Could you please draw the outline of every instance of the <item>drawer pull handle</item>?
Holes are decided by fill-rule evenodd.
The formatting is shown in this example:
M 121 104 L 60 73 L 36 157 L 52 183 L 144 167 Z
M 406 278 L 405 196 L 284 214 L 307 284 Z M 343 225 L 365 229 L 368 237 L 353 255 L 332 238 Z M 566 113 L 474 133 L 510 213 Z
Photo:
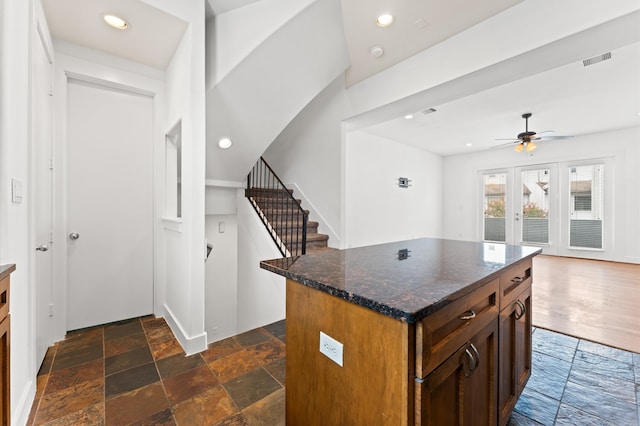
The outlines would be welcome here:
M 524 278 L 520 277 L 514 277 L 511 281 L 512 283 L 517 284 L 522 283 L 524 280 Z
M 520 312 L 515 314 L 515 319 L 518 320 L 524 316 L 526 312 L 526 307 L 522 301 L 518 300 L 517 301 L 516 303 L 519 308 L 520 308 Z
M 461 320 L 466 321 L 474 319 L 476 317 L 476 313 L 472 310 L 466 312 L 461 316 L 458 318 Z

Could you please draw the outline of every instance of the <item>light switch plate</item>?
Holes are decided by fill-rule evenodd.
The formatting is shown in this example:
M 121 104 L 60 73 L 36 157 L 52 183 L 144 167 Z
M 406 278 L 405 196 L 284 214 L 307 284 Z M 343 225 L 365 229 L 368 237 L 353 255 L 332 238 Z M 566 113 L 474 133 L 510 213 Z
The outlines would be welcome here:
M 326 356 L 337 364 L 342 367 L 343 365 L 343 344 L 322 332 L 320 332 L 320 352 Z
M 12 202 L 15 204 L 22 203 L 23 197 L 23 188 L 22 181 L 18 180 L 19 179 L 12 178 Z

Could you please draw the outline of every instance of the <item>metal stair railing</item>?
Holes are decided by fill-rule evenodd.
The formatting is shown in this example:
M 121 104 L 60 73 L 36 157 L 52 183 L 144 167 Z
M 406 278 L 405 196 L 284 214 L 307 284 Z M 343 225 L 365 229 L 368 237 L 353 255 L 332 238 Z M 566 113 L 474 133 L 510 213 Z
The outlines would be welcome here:
M 258 214 L 279 250 L 284 257 L 304 255 L 306 251 L 308 212 L 302 209 L 299 201 L 294 198 L 292 194 L 261 156 L 247 176 L 247 186 L 245 194 Z

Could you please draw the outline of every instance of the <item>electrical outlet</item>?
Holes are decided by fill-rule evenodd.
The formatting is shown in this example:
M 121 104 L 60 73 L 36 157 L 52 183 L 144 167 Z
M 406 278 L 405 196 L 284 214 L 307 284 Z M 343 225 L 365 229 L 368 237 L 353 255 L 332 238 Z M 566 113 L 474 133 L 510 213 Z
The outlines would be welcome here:
M 326 356 L 337 364 L 342 367 L 343 365 L 343 344 L 322 332 L 320 332 L 320 352 Z

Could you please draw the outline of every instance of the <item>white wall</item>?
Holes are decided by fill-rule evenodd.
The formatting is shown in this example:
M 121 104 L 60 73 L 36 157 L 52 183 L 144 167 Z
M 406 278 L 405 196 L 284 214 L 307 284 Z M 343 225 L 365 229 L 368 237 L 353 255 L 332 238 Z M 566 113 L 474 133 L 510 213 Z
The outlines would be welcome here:
M 605 229 L 605 243 L 607 250 L 603 252 L 560 249 L 560 254 L 565 255 L 629 262 L 640 263 L 640 225 L 637 212 L 640 211 L 640 190 L 636 183 L 640 181 L 640 127 L 576 137 L 570 140 L 541 142 L 533 155 L 517 153 L 510 149 L 487 151 L 468 155 L 445 157 L 443 165 L 444 197 L 443 211 L 447 213 L 444 217 L 443 237 L 464 240 L 481 240 L 480 220 L 482 209 L 479 205 L 481 188 L 478 175 L 479 171 L 549 163 L 563 163 L 604 158 L 612 159 L 613 170 L 604 169 L 609 179 L 605 184 L 614 191 L 604 196 L 610 201 L 606 203 L 609 208 L 605 213 L 613 214 L 613 229 Z
M 238 253 L 238 220 L 235 214 L 206 215 L 206 235 L 208 242 L 212 244 L 213 248 L 206 263 L 205 316 L 205 329 L 209 342 L 220 340 L 237 334 L 238 330 L 237 323 L 237 314 L 238 310 L 237 299 Z
M 236 66 L 274 32 L 278 30 L 285 22 L 289 20 L 315 0 L 261 0 L 261 1 L 253 3 L 227 11 L 207 20 L 206 28 L 207 36 L 207 90 L 223 79 Z
M 237 66 L 207 92 L 207 139 L 212 147 L 207 152 L 207 178 L 239 182 L 243 180 L 258 158 L 296 115 L 333 80 L 342 75 L 349 64 L 349 58 L 344 37 L 340 0 L 315 0 L 261 42 L 258 48 L 253 49 Z M 217 149 L 217 141 L 226 136 L 236 143 L 228 150 Z M 235 20 L 235 25 L 249 32 L 254 30 L 243 21 Z M 225 34 L 220 34 L 220 43 L 226 42 Z M 219 52 L 215 52 L 217 61 Z
M 164 230 L 158 243 L 157 272 L 157 301 L 162 304 L 165 318 L 188 355 L 205 349 L 207 342 L 205 327 L 205 158 L 206 151 L 205 125 L 205 2 L 173 2 L 166 0 L 144 0 L 149 3 L 188 22 L 189 26 L 166 71 L 167 99 L 167 118 L 165 132 L 169 130 L 178 120 L 182 120 L 182 218 L 177 225 L 172 223 Z M 164 187 L 156 191 L 157 200 L 162 203 L 164 199 Z
M 237 325 L 239 333 L 283 319 L 285 315 L 285 278 L 259 268 L 260 261 L 282 257 L 255 211 L 241 191 L 238 191 L 238 246 Z
M 580 42 L 579 38 L 567 39 L 562 46 L 549 43 L 639 9 L 635 0 L 625 0 L 612 7 L 599 3 L 588 3 L 572 0 L 559 3 L 551 0 L 527 0 L 512 8 L 392 67 L 346 90 L 338 78 L 302 110 L 267 149 L 263 155 L 285 182 L 297 184 L 320 212 L 329 227 L 336 230 L 340 239 L 344 238 L 346 196 L 343 181 L 344 170 L 350 167 L 344 160 L 348 132 L 430 106 L 436 99 L 438 104 L 566 63 L 571 55 L 582 55 L 586 52 L 607 45 L 612 34 L 596 30 L 589 34 L 589 42 Z M 540 21 L 541 26 L 534 31 L 520 31 L 518 27 L 523 19 Z M 344 241 L 337 243 L 330 239 L 329 244 L 334 247 L 344 247 Z M 461 238 L 468 234 L 461 230 L 457 232 Z M 534 55 L 530 55 L 531 49 L 537 49 Z
M 32 334 L 34 319 L 30 294 L 30 240 L 28 219 L 31 200 L 29 176 L 30 140 L 30 114 L 31 36 L 35 38 L 32 1 L 5 1 L 1 3 L 0 19 L 0 157 L 0 264 L 15 263 L 17 268 L 11 277 L 10 302 L 11 326 L 11 400 L 12 424 L 20 424 L 26 421 L 35 390 L 35 340 Z M 24 191 L 22 204 L 14 204 L 11 200 L 11 181 L 14 177 L 22 182 Z
M 338 248 L 342 246 L 342 222 L 343 184 L 342 180 L 343 170 L 343 131 L 341 123 L 342 119 L 349 114 L 349 104 L 344 85 L 344 75 L 336 79 L 304 108 L 269 147 L 263 155 L 266 160 L 285 183 L 295 184 L 315 207 L 319 215 L 309 218 L 319 222 L 319 233 L 330 234 L 329 246 Z
M 425 237 L 441 237 L 442 229 L 442 187 L 442 158 L 429 152 L 360 131 L 347 133 L 345 190 L 346 196 L 346 247 L 353 247 Z M 411 180 L 409 188 L 399 188 L 398 177 L 406 177 Z

